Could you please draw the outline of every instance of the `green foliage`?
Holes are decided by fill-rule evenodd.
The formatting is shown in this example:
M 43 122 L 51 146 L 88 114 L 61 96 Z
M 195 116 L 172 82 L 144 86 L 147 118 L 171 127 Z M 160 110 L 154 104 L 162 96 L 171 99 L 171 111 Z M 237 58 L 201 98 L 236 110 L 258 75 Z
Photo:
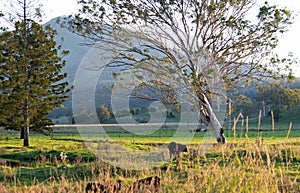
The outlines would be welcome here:
M 249 13 L 256 5 L 254 0 L 220 0 L 212 1 L 208 0 L 174 1 L 159 0 L 155 1 L 142 0 L 138 1 L 118 0 L 106 0 L 102 1 L 92 0 L 79 1 L 81 8 L 80 13 L 75 16 L 71 22 L 69 28 L 94 42 L 102 42 L 100 49 L 108 51 L 112 55 L 113 63 L 109 62 L 103 65 L 114 65 L 128 67 L 128 69 L 142 69 L 139 75 L 143 78 L 147 77 L 150 80 L 160 80 L 162 76 L 167 81 L 163 82 L 174 90 L 186 93 L 199 101 L 190 109 L 196 109 L 201 111 L 203 122 L 208 125 L 210 121 L 219 121 L 211 118 L 214 113 L 208 110 L 211 105 L 204 97 L 213 97 L 220 93 L 220 89 L 210 88 L 221 86 L 224 90 L 234 86 L 236 82 L 248 81 L 252 78 L 259 79 L 263 77 L 274 77 L 278 74 L 291 77 L 289 73 L 289 62 L 280 59 L 273 52 L 278 42 L 278 35 L 286 31 L 292 20 L 292 15 L 288 10 L 265 3 L 257 12 L 257 20 L 250 20 Z M 171 100 L 170 104 L 177 100 L 171 95 Z M 218 124 L 214 123 L 214 129 L 219 130 Z M 167 92 L 161 92 L 161 96 L 168 96 Z M 114 45 L 114 49 L 105 45 Z M 282 64 L 284 68 L 277 68 Z M 160 85 L 160 81 L 155 84 Z
M 140 108 L 136 108 L 135 113 L 136 114 L 140 114 L 141 113 L 141 109 Z
M 252 113 L 253 104 L 252 100 L 249 98 L 243 95 L 239 95 L 237 96 L 233 99 L 232 99 L 234 102 L 233 106 L 232 113 L 237 112 L 237 113 L 242 112 L 243 115 L 246 116 L 250 115 L 251 111 Z
M 100 105 L 98 109 L 97 108 L 97 113 L 99 120 L 101 123 L 111 118 L 111 114 L 108 107 L 105 105 Z
M 275 121 L 279 121 L 281 117 L 280 113 L 281 114 L 282 110 L 290 109 L 296 106 L 298 102 L 299 99 L 298 90 L 294 90 L 287 88 L 283 87 L 281 84 L 277 83 L 273 84 L 275 85 L 261 86 L 257 86 L 257 96 L 256 98 L 259 103 L 261 103 L 261 105 L 265 105 L 269 110 L 273 110 L 274 114 Z
M 290 77 L 289 70 L 289 65 L 275 55 L 273 51 L 278 42 L 278 35 L 286 30 L 291 23 L 292 17 L 289 11 L 265 3 L 261 9 L 257 11 L 257 20 L 250 19 L 249 15 L 256 5 L 253 0 L 220 0 L 212 1 L 208 0 L 172 1 L 159 0 L 155 1 L 143 0 L 136 1 L 120 0 L 84 0 L 78 2 L 81 6 L 80 13 L 74 16 L 73 21 L 68 21 L 70 29 L 90 40 L 89 44 L 97 42 L 97 48 L 104 50 L 106 61 L 100 65 L 111 67 L 121 67 L 123 75 L 133 74 L 137 80 L 157 80 L 154 84 L 167 86 L 160 89 L 161 93 L 160 101 L 169 108 L 174 108 L 177 101 L 173 94 L 178 92 L 196 101 L 186 103 L 190 109 L 200 111 L 199 119 L 214 130 L 215 135 L 219 135 L 221 126 L 219 120 L 213 118 L 215 114 L 211 108 L 215 104 L 210 104 L 216 96 L 221 96 L 236 83 L 264 77 L 272 77 L 278 74 Z M 276 68 L 283 63 L 284 70 Z M 169 87 L 174 90 L 167 93 Z M 274 62 L 270 61 L 272 57 Z
M 273 113 L 275 122 L 277 122 L 281 119 L 279 118 L 282 118 L 281 113 L 282 113 L 280 108 L 275 108 L 274 110 L 273 108 Z M 268 115 L 271 116 L 271 112 L 269 112 Z
M 67 74 L 62 74 L 61 71 L 65 64 L 61 57 L 69 52 L 63 50 L 60 54 L 61 47 L 57 46 L 54 38 L 57 32 L 48 26 L 44 28 L 39 24 L 32 21 L 25 22 L 16 22 L 14 30 L 5 32 L 0 35 L 0 87 L 1 94 L 0 97 L 0 125 L 6 128 L 20 131 L 22 127 L 27 126 L 34 131 L 47 134 L 51 129 L 47 125 L 54 124 L 47 117 L 48 113 L 63 103 L 68 96 L 67 94 L 70 90 L 68 83 L 63 81 Z
M 105 38 L 110 41 L 115 41 L 111 39 L 115 34 L 114 29 L 119 30 L 126 29 L 129 24 L 130 30 L 144 38 L 148 41 L 150 46 L 145 49 L 137 49 L 137 52 L 149 57 L 153 44 L 155 50 L 160 52 L 166 56 L 176 68 L 189 77 L 196 91 L 201 90 L 206 81 L 204 78 L 207 72 L 205 67 L 208 66 L 208 71 L 212 69 L 212 65 L 218 64 L 218 69 L 226 82 L 230 85 L 237 80 L 241 81 L 243 77 L 253 77 L 271 75 L 276 76 L 275 70 L 270 70 L 269 66 L 272 65 L 278 67 L 283 63 L 285 67 L 280 69 L 278 72 L 289 71 L 289 65 L 272 53 L 278 42 L 278 34 L 285 32 L 292 21 L 292 15 L 290 11 L 284 8 L 279 8 L 266 2 L 257 12 L 257 22 L 250 21 L 247 16 L 247 12 L 254 7 L 255 3 L 251 0 L 237 0 L 199 1 L 195 0 L 189 1 L 150 1 L 144 0 L 132 2 L 127 0 L 113 1 L 101 1 L 90 0 L 86 1 L 78 1 L 82 5 L 81 14 L 76 15 L 75 20 L 70 28 L 82 34 L 86 37 L 90 35 L 92 40 Z M 165 46 L 157 39 L 170 39 L 170 46 L 177 45 L 173 48 Z M 213 64 L 206 60 L 204 63 L 199 62 L 201 57 L 212 57 Z M 148 27 L 152 30 L 142 30 L 138 27 Z M 105 36 L 94 36 L 99 33 L 105 34 Z

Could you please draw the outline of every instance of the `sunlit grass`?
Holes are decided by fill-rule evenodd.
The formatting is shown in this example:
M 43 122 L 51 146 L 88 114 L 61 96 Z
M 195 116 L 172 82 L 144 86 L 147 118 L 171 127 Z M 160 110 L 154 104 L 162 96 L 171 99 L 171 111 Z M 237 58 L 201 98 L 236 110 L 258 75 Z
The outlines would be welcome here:
M 134 180 L 154 175 L 160 176 L 162 185 L 162 192 L 200 192 L 288 192 L 300 192 L 300 138 L 299 125 L 289 128 L 289 122 L 283 122 L 272 129 L 270 117 L 262 120 L 261 131 L 257 130 L 257 120 L 252 121 L 247 130 L 245 125 L 238 122 L 235 130 L 229 129 L 225 130 L 225 135 L 229 143 L 225 145 L 218 145 L 211 132 L 204 132 L 196 133 L 190 132 L 190 128 L 185 131 L 178 132 L 177 142 L 182 142 L 188 144 L 189 153 L 182 153 L 181 157 L 171 162 L 162 161 L 157 163 L 155 167 L 145 170 L 130 170 L 111 165 L 95 155 L 87 146 L 101 148 L 104 143 L 119 144 L 130 151 L 146 151 L 174 140 L 174 134 L 178 131 L 174 128 L 152 130 L 143 128 L 134 133 L 127 133 L 119 127 L 111 127 L 105 128 L 107 134 L 98 132 L 97 127 L 93 131 L 86 128 L 80 136 L 76 127 L 66 128 L 54 128 L 54 132 L 49 136 L 30 133 L 30 147 L 22 147 L 23 143 L 19 138 L 19 132 L 0 130 L 0 193 L 13 192 L 19 193 L 36 192 L 50 193 L 85 192 L 85 187 L 88 181 L 95 181 L 110 185 L 116 179 L 121 179 L 124 193 Z M 117 155 L 121 151 L 115 151 Z M 133 160 L 130 164 L 136 164 Z
M 287 131 L 278 134 L 278 136 L 264 135 L 259 139 L 256 130 L 248 139 L 244 132 L 232 137 L 232 131 L 227 131 L 229 145 L 218 145 L 210 133 L 197 133 L 189 144 L 189 152 L 184 154 L 178 159 L 148 170 L 129 170 L 116 167 L 99 160 L 86 146 L 86 145 L 78 135 L 54 138 L 32 134 L 30 141 L 30 147 L 26 148 L 22 147 L 22 142 L 18 137 L 17 133 L 0 136 L 0 160 L 8 160 L 16 162 L 16 166 L 11 167 L 1 164 L 0 177 L 0 192 L 84 192 L 86 183 L 90 180 L 108 184 L 117 179 L 122 180 L 124 190 L 129 187 L 134 180 L 153 175 L 161 176 L 162 192 L 300 192 L 300 140 L 297 133 L 292 131 L 289 138 L 284 137 Z M 110 139 L 123 145 L 130 149 L 146 150 L 155 146 L 169 142 L 172 137 L 154 137 L 148 136 L 122 137 L 117 135 Z M 108 138 L 100 138 L 96 139 L 91 137 L 89 143 L 96 144 Z M 66 155 L 65 159 L 61 158 L 62 152 Z

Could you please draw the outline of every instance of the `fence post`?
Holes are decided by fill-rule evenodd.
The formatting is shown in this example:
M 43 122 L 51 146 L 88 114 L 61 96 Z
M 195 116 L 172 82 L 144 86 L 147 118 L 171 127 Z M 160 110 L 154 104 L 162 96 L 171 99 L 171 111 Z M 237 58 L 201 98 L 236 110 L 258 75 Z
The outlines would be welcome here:
M 288 132 L 286 138 L 288 138 L 290 134 L 292 127 L 292 123 L 291 121 L 289 127 Z
M 274 114 L 272 110 L 271 110 L 272 124 L 272 138 L 276 137 L 275 136 L 274 133 L 275 135 L 274 131 L 275 133 L 275 127 L 274 118 Z
M 249 127 L 248 129 L 249 125 L 247 124 L 249 124 L 248 120 L 249 121 L 248 115 L 246 118 L 246 134 L 248 137 L 248 131 Z

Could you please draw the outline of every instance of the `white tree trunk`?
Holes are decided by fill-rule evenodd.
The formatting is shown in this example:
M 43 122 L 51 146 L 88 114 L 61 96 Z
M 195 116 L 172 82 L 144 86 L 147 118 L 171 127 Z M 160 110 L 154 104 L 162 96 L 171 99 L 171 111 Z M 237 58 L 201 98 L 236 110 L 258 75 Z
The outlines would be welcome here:
M 224 131 L 220 123 L 215 115 L 213 111 L 212 111 L 208 114 L 210 114 L 210 120 L 208 124 L 208 128 L 214 133 L 214 135 L 216 138 L 219 144 L 220 143 L 227 143 L 226 139 L 224 135 Z
M 216 139 L 218 142 L 219 143 L 227 143 L 226 139 L 224 135 L 224 131 L 219 121 L 214 113 L 212 108 L 205 94 L 201 93 L 200 94 L 200 99 L 204 108 L 201 108 L 201 112 L 204 116 L 205 120 L 204 122 L 213 133 L 216 138 Z

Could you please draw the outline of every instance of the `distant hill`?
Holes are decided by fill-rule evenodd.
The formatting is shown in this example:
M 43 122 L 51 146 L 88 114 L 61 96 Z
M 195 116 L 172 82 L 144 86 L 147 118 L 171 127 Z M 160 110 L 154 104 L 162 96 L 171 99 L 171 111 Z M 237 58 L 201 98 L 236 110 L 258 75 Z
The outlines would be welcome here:
M 52 19 L 43 25 L 49 25 L 57 31 L 57 36 L 54 38 L 58 45 L 61 44 L 63 50 L 68 50 L 71 52 L 63 58 L 66 62 L 66 65 L 61 72 L 69 74 L 66 79 L 70 85 L 74 85 L 74 81 L 76 74 L 77 70 L 85 56 L 92 47 L 86 45 L 83 37 L 71 32 L 67 29 L 62 27 L 58 22 L 59 17 Z M 71 116 L 72 112 L 72 96 L 65 102 L 63 110 L 59 108 L 54 110 L 49 116 L 51 118 L 56 118 L 62 116 Z M 109 95 L 109 91 L 103 91 L 103 86 L 99 85 L 96 91 L 96 95 L 99 99 L 96 104 L 97 106 L 104 101 L 108 104 L 110 102 Z M 64 18 L 60 18 L 61 22 Z M 102 102 L 100 102 L 100 98 L 102 98 Z M 87 84 L 87 89 L 89 88 Z
M 290 84 L 290 88 L 293 89 L 300 89 L 300 77 L 299 77 L 294 80 L 296 81 L 292 81 Z
M 92 47 L 87 45 L 83 37 L 74 33 L 63 27 L 57 22 L 58 20 L 62 21 L 67 18 L 59 17 L 50 20 L 43 25 L 49 25 L 57 31 L 57 35 L 55 39 L 58 45 L 62 43 L 62 49 L 71 51 L 68 55 L 63 58 L 66 62 L 66 66 L 63 68 L 63 72 L 66 72 L 68 75 L 67 80 L 69 84 L 74 85 L 74 81 L 78 68 L 86 55 Z M 100 79 L 98 81 L 97 88 L 91 88 L 89 84 L 86 85 L 87 94 L 91 91 L 95 90 L 95 105 L 100 107 L 100 104 L 104 104 L 110 107 L 111 103 L 111 87 L 114 82 L 114 79 L 111 73 L 112 70 L 116 72 L 120 71 L 121 67 L 119 68 L 116 67 L 112 68 L 106 67 L 101 75 L 99 74 Z M 72 107 L 72 101 L 71 96 L 64 105 L 67 110 L 62 111 L 61 109 L 53 111 L 50 115 L 50 117 L 58 117 L 67 111 L 69 117 Z M 131 104 L 135 107 L 143 105 L 147 102 L 136 99 L 135 100 L 131 100 Z M 97 64 L 101 64 L 101 61 L 94 60 Z M 88 79 L 91 77 L 83 77 L 81 79 Z M 83 98 L 85 93 L 82 92 Z
M 71 32 L 67 29 L 66 28 L 62 28 L 60 24 L 57 23 L 58 18 L 54 18 L 43 25 L 49 25 L 54 29 L 57 31 L 57 35 L 55 39 L 58 45 L 62 43 L 62 49 L 71 51 L 70 52 L 70 54 L 65 57 L 64 60 L 66 60 L 66 65 L 62 71 L 68 73 L 68 76 L 67 81 L 71 84 L 73 83 L 77 69 L 86 53 L 89 51 L 90 47 L 85 45 L 84 46 L 84 41 L 83 37 L 80 36 Z

